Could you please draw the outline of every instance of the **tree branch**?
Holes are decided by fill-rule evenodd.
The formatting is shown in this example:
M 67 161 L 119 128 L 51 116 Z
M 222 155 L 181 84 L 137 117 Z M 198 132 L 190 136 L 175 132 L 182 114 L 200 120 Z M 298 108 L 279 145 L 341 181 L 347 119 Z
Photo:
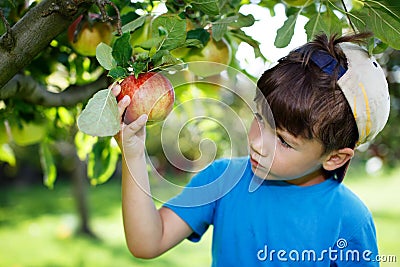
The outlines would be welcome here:
M 57 35 L 66 30 L 73 20 L 90 7 L 94 2 L 94 0 L 44 0 L 27 12 L 12 28 L 12 36 L 15 41 L 12 47 L 5 48 L 0 45 L 0 92 L 2 88 L 10 79 L 33 60 L 42 50 L 46 48 L 49 44 Z M 0 43 L 6 43 L 7 34 L 0 37 Z
M 87 100 L 96 92 L 107 87 L 110 83 L 105 74 L 92 83 L 80 86 L 73 85 L 59 93 L 55 93 L 48 91 L 44 85 L 38 83 L 30 76 L 25 76 L 17 73 L 0 91 L 0 99 L 17 98 L 22 99 L 27 102 L 48 107 L 65 106 L 73 106 L 79 103 Z

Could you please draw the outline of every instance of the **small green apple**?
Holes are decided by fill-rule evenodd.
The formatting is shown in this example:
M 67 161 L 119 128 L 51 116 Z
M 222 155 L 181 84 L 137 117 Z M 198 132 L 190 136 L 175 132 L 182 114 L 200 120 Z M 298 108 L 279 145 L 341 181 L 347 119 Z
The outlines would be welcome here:
M 225 39 L 221 39 L 220 41 L 216 41 L 211 38 L 204 48 L 193 48 L 183 57 L 183 61 L 188 62 L 193 62 L 193 63 L 201 61 L 203 64 L 189 64 L 189 69 L 195 74 L 202 77 L 207 77 L 219 74 L 226 69 L 230 62 L 232 57 L 231 49 L 229 45 Z M 204 62 L 217 63 L 221 64 L 210 64 L 208 65 Z

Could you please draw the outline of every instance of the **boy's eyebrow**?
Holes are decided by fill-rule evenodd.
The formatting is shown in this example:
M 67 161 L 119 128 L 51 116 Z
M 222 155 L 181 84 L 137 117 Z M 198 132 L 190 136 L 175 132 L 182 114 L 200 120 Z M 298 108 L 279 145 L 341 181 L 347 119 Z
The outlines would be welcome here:
M 271 127 L 275 129 L 277 135 L 281 136 L 286 142 L 295 147 L 296 147 L 304 145 L 304 141 L 301 140 L 301 138 L 297 138 L 290 133 L 288 131 L 276 128 L 276 124 L 271 110 L 266 118 L 265 112 L 266 113 L 262 105 L 258 100 L 256 103 L 256 109 L 259 115 L 263 116 L 262 117 L 270 126 Z
M 274 118 L 271 110 L 269 109 L 265 110 L 261 104 L 262 103 L 256 102 L 256 108 L 257 112 L 272 128 L 276 128 L 276 126 Z M 269 114 L 264 114 L 267 113 Z

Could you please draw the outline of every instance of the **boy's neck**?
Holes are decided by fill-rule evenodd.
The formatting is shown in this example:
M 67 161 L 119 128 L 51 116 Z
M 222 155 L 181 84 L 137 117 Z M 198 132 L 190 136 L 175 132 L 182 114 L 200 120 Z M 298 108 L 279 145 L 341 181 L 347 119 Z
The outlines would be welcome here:
M 295 179 L 291 180 L 286 180 L 285 182 L 295 185 L 300 186 L 309 186 L 321 183 L 325 181 L 326 179 L 326 177 L 322 169 L 319 169 L 307 175 L 300 178 Z

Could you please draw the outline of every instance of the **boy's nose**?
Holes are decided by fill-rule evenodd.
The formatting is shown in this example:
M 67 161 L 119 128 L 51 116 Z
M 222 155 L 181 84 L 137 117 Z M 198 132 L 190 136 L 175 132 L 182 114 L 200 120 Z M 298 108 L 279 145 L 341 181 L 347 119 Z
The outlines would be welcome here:
M 262 156 L 266 156 L 267 155 L 266 146 L 264 143 L 264 141 L 261 135 L 259 135 L 251 140 L 250 145 L 253 151 Z

